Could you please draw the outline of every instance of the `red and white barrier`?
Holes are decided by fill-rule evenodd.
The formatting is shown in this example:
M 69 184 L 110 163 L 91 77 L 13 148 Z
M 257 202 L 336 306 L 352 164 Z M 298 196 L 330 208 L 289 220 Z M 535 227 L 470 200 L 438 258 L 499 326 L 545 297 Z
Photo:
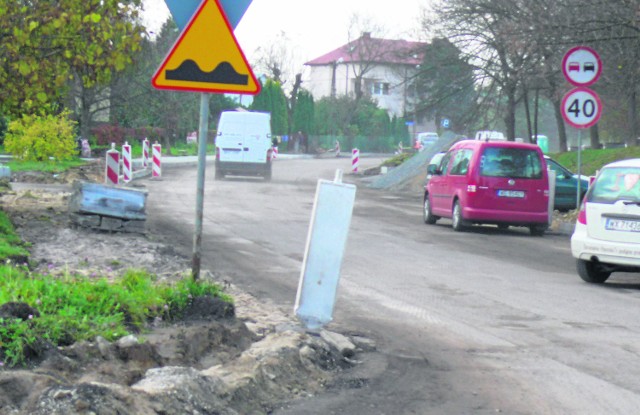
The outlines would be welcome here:
M 146 168 L 149 166 L 149 155 L 150 143 L 149 141 L 146 137 L 142 142 L 142 155 L 143 167 Z
M 119 183 L 120 154 L 115 148 L 115 143 L 112 143 L 112 148 L 106 152 L 106 161 L 105 180 L 105 184 L 110 185 L 118 185 Z
M 156 143 L 152 145 L 152 178 L 157 178 L 161 177 L 161 145 L 156 142 Z
M 272 149 L 272 155 L 271 159 L 273 160 L 277 158 L 278 152 L 278 148 L 277 146 L 273 146 Z
M 128 184 L 132 179 L 132 167 L 131 150 L 131 146 L 126 141 L 122 148 L 122 163 L 123 181 Z
M 356 148 L 352 150 L 352 172 L 356 173 L 358 172 L 359 160 L 359 149 Z

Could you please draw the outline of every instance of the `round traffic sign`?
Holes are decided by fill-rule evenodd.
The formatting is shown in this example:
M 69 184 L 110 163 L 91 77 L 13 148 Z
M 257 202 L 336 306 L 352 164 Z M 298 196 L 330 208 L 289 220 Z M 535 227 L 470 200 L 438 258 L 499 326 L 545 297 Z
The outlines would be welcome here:
M 602 103 L 597 93 L 589 88 L 579 87 L 573 89 L 566 94 L 563 99 L 561 105 L 561 109 L 564 120 L 573 127 L 578 128 L 589 128 L 596 124 L 599 120 L 602 112 Z
M 576 86 L 588 86 L 594 84 L 600 77 L 602 70 L 602 63 L 598 54 L 594 49 L 586 46 L 578 46 L 569 50 L 564 56 L 562 63 L 562 67 L 563 73 L 567 81 Z

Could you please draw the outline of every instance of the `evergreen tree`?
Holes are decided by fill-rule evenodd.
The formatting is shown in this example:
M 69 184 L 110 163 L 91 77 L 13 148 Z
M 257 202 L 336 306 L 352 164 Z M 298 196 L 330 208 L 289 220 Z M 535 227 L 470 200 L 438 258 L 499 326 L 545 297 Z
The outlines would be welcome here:
M 297 103 L 293 116 L 293 131 L 301 131 L 307 135 L 315 133 L 314 120 L 314 101 L 311 93 L 303 89 L 298 92 Z

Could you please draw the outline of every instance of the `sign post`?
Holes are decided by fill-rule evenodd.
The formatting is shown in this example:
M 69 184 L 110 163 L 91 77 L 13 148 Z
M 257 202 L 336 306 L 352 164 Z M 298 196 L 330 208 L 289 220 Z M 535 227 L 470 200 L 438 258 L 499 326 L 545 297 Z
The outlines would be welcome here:
M 165 0 L 176 22 L 182 33 L 152 78 L 152 85 L 159 89 L 201 92 L 198 153 L 198 168 L 195 229 L 192 262 L 192 276 L 194 280 L 199 279 L 201 264 L 201 248 L 207 139 L 208 135 L 209 93 L 259 94 L 260 87 L 234 35 L 233 31 L 251 2 L 251 0 L 200 0 Z M 216 47 L 207 47 L 214 39 Z
M 602 70 L 602 62 L 597 52 L 592 48 L 585 46 L 578 46 L 569 50 L 563 57 L 562 66 L 563 73 L 567 81 L 576 87 L 565 95 L 561 104 L 561 110 L 564 120 L 573 127 L 578 129 L 578 144 L 577 175 L 581 175 L 582 130 L 596 125 L 602 114 L 602 103 L 597 93 L 586 87 L 595 83 L 600 77 Z M 576 201 L 576 207 L 579 208 L 581 191 L 581 181 L 578 179 Z

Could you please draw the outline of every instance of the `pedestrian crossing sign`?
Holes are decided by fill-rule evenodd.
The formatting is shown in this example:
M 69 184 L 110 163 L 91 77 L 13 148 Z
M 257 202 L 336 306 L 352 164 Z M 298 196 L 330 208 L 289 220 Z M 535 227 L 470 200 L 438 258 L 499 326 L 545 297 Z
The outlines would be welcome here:
M 157 89 L 218 93 L 231 93 L 255 95 L 260 92 L 260 84 L 256 79 L 234 35 L 231 27 L 217 0 L 204 0 L 152 78 L 152 85 Z

